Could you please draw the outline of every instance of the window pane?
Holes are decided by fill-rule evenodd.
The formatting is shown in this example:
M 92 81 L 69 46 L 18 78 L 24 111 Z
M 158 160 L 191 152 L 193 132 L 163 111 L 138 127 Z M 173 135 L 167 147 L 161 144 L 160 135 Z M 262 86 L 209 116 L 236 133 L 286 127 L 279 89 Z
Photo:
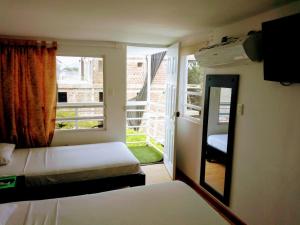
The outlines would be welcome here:
M 195 59 L 194 55 L 191 55 L 187 56 L 187 63 L 188 63 L 187 67 L 188 71 L 187 70 L 186 97 L 185 104 L 186 104 L 199 107 L 201 106 L 202 97 L 203 81 L 204 79 L 203 72 L 201 69 L 199 64 Z M 185 116 L 189 116 L 195 118 L 200 118 L 201 111 L 198 109 L 192 108 L 186 105 L 185 110 Z
M 202 87 L 203 79 L 204 78 L 203 73 L 197 60 L 195 60 L 194 56 L 189 56 L 188 59 L 188 77 L 187 84 L 194 84 L 200 86 L 198 87 Z
M 67 102 L 67 92 L 58 92 L 58 102 Z
M 56 57 L 57 73 L 58 95 L 57 116 L 56 129 L 67 129 L 96 128 L 103 127 L 103 121 L 104 113 L 103 105 L 98 102 L 103 103 L 104 99 L 103 88 L 103 58 L 85 57 L 80 57 L 58 56 Z M 67 121 L 63 121 L 63 118 L 67 118 Z
M 220 96 L 219 113 L 219 122 L 222 123 L 227 123 L 229 122 L 230 110 L 231 92 L 231 88 L 221 88 L 220 92 Z
M 58 93 L 62 92 L 67 93 L 68 99 L 68 103 L 76 103 L 95 102 L 99 102 L 99 92 L 103 92 L 103 75 L 102 58 L 80 57 L 73 57 L 59 56 L 56 58 L 57 66 L 57 73 Z M 101 66 L 98 65 L 101 64 Z
M 197 95 L 193 95 L 187 94 L 187 103 L 192 105 L 199 106 L 201 105 L 201 101 L 202 97 Z

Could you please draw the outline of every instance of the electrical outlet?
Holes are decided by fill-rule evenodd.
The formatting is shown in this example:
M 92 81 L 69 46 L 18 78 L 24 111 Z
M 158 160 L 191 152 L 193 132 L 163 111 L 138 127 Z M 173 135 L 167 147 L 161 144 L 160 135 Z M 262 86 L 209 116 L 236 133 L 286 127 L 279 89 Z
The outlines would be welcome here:
M 243 115 L 244 113 L 244 104 L 237 104 L 237 114 L 239 115 Z

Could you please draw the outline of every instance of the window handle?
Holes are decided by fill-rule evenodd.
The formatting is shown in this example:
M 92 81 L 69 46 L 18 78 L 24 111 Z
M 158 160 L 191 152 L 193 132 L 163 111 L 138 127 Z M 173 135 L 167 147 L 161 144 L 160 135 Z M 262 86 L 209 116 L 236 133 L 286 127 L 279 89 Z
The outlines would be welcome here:
M 176 117 L 180 117 L 180 112 L 178 110 L 176 113 Z

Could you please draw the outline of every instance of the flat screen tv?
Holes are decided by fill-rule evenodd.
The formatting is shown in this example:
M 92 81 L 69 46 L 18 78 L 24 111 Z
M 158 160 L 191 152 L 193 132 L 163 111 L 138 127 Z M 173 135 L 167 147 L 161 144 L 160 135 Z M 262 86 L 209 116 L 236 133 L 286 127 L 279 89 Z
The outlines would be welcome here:
M 262 23 L 262 39 L 263 47 L 264 69 L 264 80 L 277 81 L 283 83 L 300 83 L 300 13 L 294 15 L 270 21 Z

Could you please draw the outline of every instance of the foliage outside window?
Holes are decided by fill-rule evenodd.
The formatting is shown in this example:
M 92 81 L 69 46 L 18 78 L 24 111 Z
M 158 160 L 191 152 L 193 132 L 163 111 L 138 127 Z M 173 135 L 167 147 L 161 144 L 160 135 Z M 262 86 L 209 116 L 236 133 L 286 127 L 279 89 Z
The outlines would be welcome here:
M 201 115 L 201 104 L 202 98 L 203 82 L 204 78 L 202 69 L 201 69 L 199 64 L 195 59 L 194 55 L 191 55 L 187 56 L 187 73 L 186 80 L 185 93 L 184 112 L 184 116 L 199 119 Z
M 60 130 L 61 129 L 69 130 L 80 129 L 103 128 L 104 124 L 104 102 L 103 87 L 104 89 L 103 80 L 103 58 L 81 57 L 57 56 L 56 60 L 57 72 L 58 97 L 56 121 L 56 129 Z

